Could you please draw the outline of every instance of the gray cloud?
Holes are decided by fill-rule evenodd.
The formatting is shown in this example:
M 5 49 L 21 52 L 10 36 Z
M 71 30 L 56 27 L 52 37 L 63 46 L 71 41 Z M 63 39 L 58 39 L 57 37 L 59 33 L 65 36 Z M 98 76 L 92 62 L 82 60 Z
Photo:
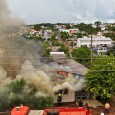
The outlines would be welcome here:
M 19 16 L 27 23 L 35 23 L 52 22 L 52 23 L 59 22 L 78 22 L 86 20 L 87 22 L 91 22 L 93 20 L 99 20 L 104 22 L 108 22 L 110 20 L 115 20 L 115 10 L 114 3 L 115 5 L 115 0 L 22 0 L 7 0 L 12 11 Z

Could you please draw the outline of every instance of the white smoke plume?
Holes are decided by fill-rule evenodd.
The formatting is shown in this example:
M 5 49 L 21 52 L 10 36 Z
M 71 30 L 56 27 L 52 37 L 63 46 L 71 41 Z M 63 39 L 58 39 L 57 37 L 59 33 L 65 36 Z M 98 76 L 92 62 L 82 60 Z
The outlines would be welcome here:
M 72 74 L 69 74 L 68 77 L 67 77 L 62 81 L 61 79 L 62 83 L 56 82 L 56 84 L 53 88 L 53 91 L 56 92 L 57 92 L 61 89 L 68 89 L 72 91 L 78 91 L 82 89 L 83 88 L 84 80 L 83 78 L 79 79 L 79 80 L 75 78 Z
M 26 60 L 24 64 L 22 64 L 21 71 L 20 69 L 19 75 L 16 76 L 17 79 L 24 78 L 27 82 L 29 84 L 34 84 L 35 87 L 38 88 L 39 91 L 43 91 L 47 93 L 50 93 L 51 91 L 51 87 L 50 80 L 46 73 L 44 71 L 40 71 L 40 70 L 34 68 L 32 65 L 31 61 Z
M 45 96 L 47 93 L 51 93 L 59 90 L 63 88 L 67 88 L 71 90 L 75 90 L 78 88 L 76 87 L 81 87 L 80 84 L 81 82 L 77 84 L 76 79 L 71 75 L 65 78 L 56 74 L 55 70 L 63 67 L 59 67 L 59 65 L 55 64 L 54 66 L 53 64 L 49 66 L 49 65 L 41 63 L 39 59 L 40 57 L 44 52 L 40 43 L 36 43 L 35 41 L 27 40 L 22 37 L 15 37 L 9 36 L 9 34 L 12 35 L 12 32 L 14 36 L 15 34 L 15 32 L 14 31 L 16 27 L 24 25 L 24 24 L 20 19 L 20 18 L 15 17 L 9 9 L 7 4 L 6 0 L 1 0 L 0 3 L 0 23 L 1 21 L 0 28 L 0 82 L 1 86 L 2 86 L 8 83 L 12 80 L 23 78 L 25 79 L 28 84 L 34 84 L 36 88 L 37 86 L 38 92 L 37 91 L 36 95 L 43 95 Z M 28 87 L 24 87 L 26 88 L 24 90 L 28 92 L 30 91 Z M 54 79 L 56 80 L 51 80 Z
M 30 66 L 32 62 L 35 67 L 39 66 L 39 62 L 38 60 L 40 56 L 41 55 L 42 55 L 44 51 L 43 52 L 42 46 L 41 44 L 31 40 L 26 40 L 25 38 L 21 37 L 16 37 L 16 35 L 15 31 L 18 31 L 17 28 L 25 24 L 20 20 L 20 18 L 15 16 L 9 9 L 6 0 L 0 0 L 0 23 L 1 21 L 0 28 L 0 88 L 12 81 L 14 81 L 16 77 L 19 78 L 24 77 L 25 80 L 26 78 L 27 83 L 32 84 L 33 84 L 38 88 L 39 86 L 39 90 L 49 92 L 49 87 L 45 85 L 47 84 L 45 83 L 49 83 L 47 75 L 45 75 L 45 73 L 38 71 L 34 71 L 34 67 Z M 27 92 L 31 92 L 30 91 L 27 85 L 24 90 Z M 24 62 L 26 61 L 24 60 L 30 60 L 28 61 Z M 24 63 L 24 66 L 21 65 Z M 43 93 L 39 93 L 40 95 Z M 44 78 L 46 77 L 47 79 Z
M 6 0 L 0 0 L 0 28 L 3 29 L 4 27 L 8 27 L 7 28 L 11 26 L 15 26 L 23 24 L 23 22 L 18 18 L 14 15 L 12 14 L 8 7 L 7 2 Z
M 0 59 L 1 57 L 0 63 L 6 71 L 7 72 L 7 76 L 10 77 L 15 78 L 18 70 L 20 69 L 21 65 L 25 60 L 29 58 L 33 63 L 37 65 L 36 61 L 44 51 L 43 52 L 42 47 L 40 43 L 36 43 L 36 42 L 31 40 L 27 40 L 22 37 L 14 37 L 16 36 L 16 32 L 14 31 L 18 31 L 20 34 L 20 30 L 17 30 L 17 28 L 25 24 L 20 20 L 20 18 L 14 16 L 10 11 L 7 4 L 6 0 L 1 0 L 0 3 L 0 23 L 1 21 L 0 28 Z M 10 35 L 12 36 L 9 36 Z M 36 58 L 33 58 L 34 57 Z
M 7 78 L 7 72 L 2 68 L 4 67 L 0 67 L 0 87 L 2 87 L 11 81 L 11 79 L 9 78 Z
M 85 82 L 84 78 L 82 78 L 79 80 L 78 81 L 75 85 L 74 87 L 76 91 L 78 91 L 84 88 L 84 82 Z

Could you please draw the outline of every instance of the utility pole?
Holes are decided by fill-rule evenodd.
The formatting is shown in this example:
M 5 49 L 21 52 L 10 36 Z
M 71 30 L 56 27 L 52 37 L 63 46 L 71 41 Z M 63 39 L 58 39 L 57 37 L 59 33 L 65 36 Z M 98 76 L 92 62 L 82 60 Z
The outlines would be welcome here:
M 74 49 L 74 37 L 73 40 L 73 44 L 72 48 Z
M 91 52 L 91 65 L 92 63 L 92 41 L 93 43 L 92 38 L 92 27 L 91 29 L 91 48 L 90 46 Z

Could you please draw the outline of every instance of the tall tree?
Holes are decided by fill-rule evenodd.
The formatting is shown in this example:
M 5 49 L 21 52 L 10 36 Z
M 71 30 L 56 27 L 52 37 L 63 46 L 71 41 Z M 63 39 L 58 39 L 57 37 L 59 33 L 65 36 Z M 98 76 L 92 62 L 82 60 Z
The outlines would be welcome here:
M 97 96 L 99 96 L 106 99 L 106 98 L 110 98 L 115 90 L 115 59 L 112 55 L 110 56 L 105 56 L 96 58 L 93 62 L 93 64 L 86 75 L 85 76 L 85 80 L 86 90 L 91 92 L 94 93 L 95 98 Z
M 93 24 L 95 24 L 98 29 L 100 24 L 101 26 L 101 22 L 99 21 L 97 21 Z
M 104 33 L 105 38 L 106 37 L 109 37 L 113 40 L 115 40 L 115 33 L 113 32 L 114 33 L 108 32 L 110 33 Z
M 63 40 L 67 40 L 70 36 L 67 32 L 61 32 L 60 31 L 61 37 Z
M 83 46 L 77 49 L 74 49 L 72 52 L 72 57 L 78 62 L 88 67 L 90 64 L 90 62 L 91 58 L 90 60 L 91 56 L 91 51 L 87 46 Z
M 63 51 L 61 52 L 67 53 L 68 52 L 68 48 L 64 45 L 60 45 L 62 46 L 57 50 L 59 51 Z
M 111 47 L 110 47 L 107 52 L 107 55 L 109 55 L 113 54 L 115 57 L 115 45 Z

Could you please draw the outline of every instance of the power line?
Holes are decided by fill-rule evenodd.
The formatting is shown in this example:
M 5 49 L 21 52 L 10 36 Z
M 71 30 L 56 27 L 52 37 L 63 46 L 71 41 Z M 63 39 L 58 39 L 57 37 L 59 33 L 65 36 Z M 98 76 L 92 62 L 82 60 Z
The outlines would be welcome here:
M 43 69 L 41 70 L 42 69 L 37 70 L 39 69 L 35 69 L 29 70 L 31 69 L 26 70 L 28 69 L 22 70 L 11 70 L 13 69 L 9 70 L 5 69 L 5 70 L 10 72 L 11 71 L 22 71 L 20 72 L 25 71 L 43 71 Z M 101 72 L 107 72 L 105 71 L 110 72 L 115 72 L 115 70 L 90 70 L 88 71 Z M 48 71 L 47 69 L 47 72 L 54 72 L 59 71 L 59 69 L 55 70 L 52 70 L 54 71 L 50 70 Z M 69 73 L 74 73 L 74 71 L 72 71 L 62 70 L 63 71 L 67 71 L 68 73 L 71 72 Z M 3 71 L 1 68 L 0 71 Z M 45 69 L 44 71 L 46 72 Z M 61 70 L 60 70 L 60 71 L 61 71 Z
M 69 59 L 75 59 L 73 58 L 78 59 L 92 59 L 90 58 L 80 58 L 72 57 L 68 58 L 68 57 L 63 58 L 59 57 L 45 57 L 47 56 L 43 57 L 32 57 L 26 56 L 28 57 L 24 56 L 1 56 L 0 58 L 25 58 L 32 59 L 30 58 L 35 59 L 36 58 L 37 59 L 41 59 L 39 58 L 44 59 L 42 58 L 51 59 L 66 59 L 64 60 Z M 113 59 L 115 59 L 115 58 L 112 57 L 112 59 L 111 57 L 107 58 L 97 58 L 93 57 L 95 58 L 91 58 L 97 60 L 104 59 L 108 59 L 106 60 Z M 40 54 L 35 54 L 38 55 Z

